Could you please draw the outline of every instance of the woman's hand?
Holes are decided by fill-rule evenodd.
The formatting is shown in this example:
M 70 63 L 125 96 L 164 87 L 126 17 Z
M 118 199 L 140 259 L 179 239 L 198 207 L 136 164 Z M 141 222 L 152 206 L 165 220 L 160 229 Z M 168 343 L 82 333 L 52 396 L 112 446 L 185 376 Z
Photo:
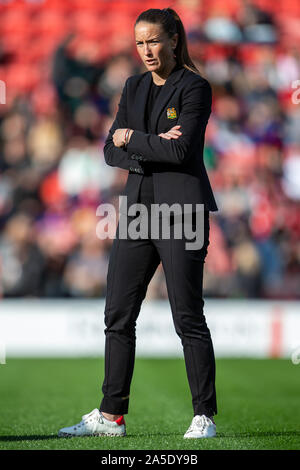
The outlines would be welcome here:
M 116 129 L 116 130 L 113 135 L 113 141 L 115 146 L 117 147 L 121 147 L 125 145 L 125 135 L 127 128 L 119 128 L 121 129 Z M 128 143 L 133 132 L 133 130 L 130 130 L 128 138 Z
M 182 125 L 176 125 L 172 127 L 168 132 L 159 134 L 159 136 L 169 140 L 173 138 L 173 139 L 177 139 L 182 133 L 178 128 L 182 127 L 180 126 Z

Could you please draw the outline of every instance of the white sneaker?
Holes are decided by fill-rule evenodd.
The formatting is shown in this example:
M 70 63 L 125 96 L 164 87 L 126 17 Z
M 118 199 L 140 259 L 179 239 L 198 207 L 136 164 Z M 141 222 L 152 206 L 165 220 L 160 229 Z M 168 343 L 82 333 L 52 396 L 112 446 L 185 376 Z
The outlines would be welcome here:
M 59 437 L 102 436 L 126 436 L 126 428 L 125 421 L 122 415 L 118 420 L 114 421 L 110 421 L 106 419 L 98 409 L 94 409 L 93 411 L 88 414 L 82 416 L 82 421 L 74 426 L 68 427 L 63 428 L 59 430 L 58 435 Z
M 214 422 L 209 418 L 204 415 L 195 415 L 190 426 L 186 432 L 184 436 L 184 438 L 202 438 L 215 437 L 216 435 L 216 426 Z

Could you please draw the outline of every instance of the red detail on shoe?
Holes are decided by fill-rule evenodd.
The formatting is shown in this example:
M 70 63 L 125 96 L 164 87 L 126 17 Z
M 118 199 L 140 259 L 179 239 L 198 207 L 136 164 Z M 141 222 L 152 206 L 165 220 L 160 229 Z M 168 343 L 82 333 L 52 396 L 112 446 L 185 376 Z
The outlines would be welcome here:
M 119 426 L 124 425 L 125 425 L 124 417 L 122 416 L 115 421 Z

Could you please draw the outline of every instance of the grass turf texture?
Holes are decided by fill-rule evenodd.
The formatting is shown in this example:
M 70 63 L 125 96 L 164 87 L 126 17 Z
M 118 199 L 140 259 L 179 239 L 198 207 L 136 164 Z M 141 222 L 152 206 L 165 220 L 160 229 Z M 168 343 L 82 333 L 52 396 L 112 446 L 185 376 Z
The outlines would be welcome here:
M 57 438 L 57 429 L 80 422 L 82 415 L 99 406 L 104 367 L 103 359 L 8 359 L 6 365 L 0 365 L 0 449 L 89 449 L 152 450 L 247 449 L 300 449 L 300 435 L 299 382 L 300 366 L 293 365 L 290 360 L 217 359 L 217 383 L 218 413 L 216 417 L 217 437 L 210 439 L 183 439 L 183 435 L 190 424 L 193 414 L 184 361 L 180 359 L 146 359 L 136 358 L 129 413 L 126 417 L 127 436 L 122 438 L 96 437 L 68 438 Z

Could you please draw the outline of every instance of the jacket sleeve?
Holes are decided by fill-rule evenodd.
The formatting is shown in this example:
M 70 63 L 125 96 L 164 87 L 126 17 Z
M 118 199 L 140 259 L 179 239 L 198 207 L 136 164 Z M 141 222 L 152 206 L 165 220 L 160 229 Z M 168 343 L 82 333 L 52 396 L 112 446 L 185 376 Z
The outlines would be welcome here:
M 142 161 L 170 163 L 180 165 L 186 162 L 191 154 L 191 150 L 196 141 L 200 141 L 200 136 L 204 134 L 211 111 L 212 99 L 212 91 L 209 82 L 206 80 L 192 84 L 183 96 L 182 108 L 176 125 L 181 125 L 180 131 L 182 132 L 181 136 L 176 139 L 166 139 L 157 135 L 146 133 L 136 130 L 132 134 L 129 142 L 127 146 L 128 151 L 132 152 L 131 159 L 136 158 L 135 152 L 143 155 Z M 174 126 L 170 125 L 170 129 Z
M 133 171 L 139 173 L 144 173 L 143 168 L 138 161 L 131 159 L 127 151 L 120 147 L 115 147 L 112 137 L 116 129 L 121 128 L 128 128 L 127 117 L 127 87 L 128 79 L 127 79 L 124 86 L 121 97 L 118 107 L 118 111 L 115 119 L 110 129 L 107 137 L 105 143 L 103 151 L 105 160 L 108 165 L 118 167 L 127 170 Z

